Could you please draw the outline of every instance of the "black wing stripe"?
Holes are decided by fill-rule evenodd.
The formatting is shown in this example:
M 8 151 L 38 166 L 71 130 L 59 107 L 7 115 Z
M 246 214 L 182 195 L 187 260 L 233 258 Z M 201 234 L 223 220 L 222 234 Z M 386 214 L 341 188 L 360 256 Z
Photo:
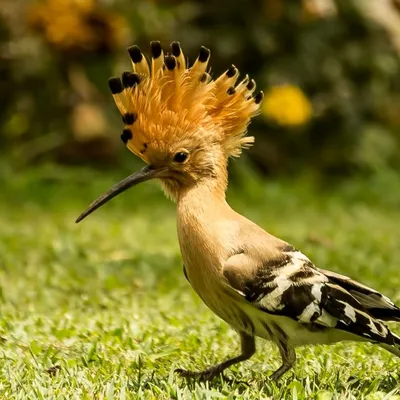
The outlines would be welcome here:
M 368 308 L 368 311 L 374 318 L 385 321 L 400 321 L 400 310 L 396 309 L 374 308 Z
M 309 305 L 315 301 L 315 297 L 311 293 L 312 289 L 312 285 L 306 285 L 299 287 L 292 285 L 282 294 L 281 300 L 284 305 L 283 309 L 278 311 L 278 314 L 282 315 L 286 315 L 296 319 L 300 316 Z

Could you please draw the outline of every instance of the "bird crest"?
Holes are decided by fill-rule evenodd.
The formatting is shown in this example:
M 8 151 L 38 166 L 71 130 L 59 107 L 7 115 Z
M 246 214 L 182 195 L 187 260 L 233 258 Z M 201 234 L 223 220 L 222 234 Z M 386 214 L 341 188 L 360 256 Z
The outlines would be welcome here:
M 147 61 L 138 46 L 128 48 L 134 71 L 123 72 L 122 77 L 110 78 L 109 85 L 125 126 L 121 138 L 130 150 L 149 164 L 148 153 L 155 148 L 169 147 L 176 142 L 199 141 L 206 144 L 219 143 L 226 157 L 239 156 L 242 150 L 253 143 L 254 138 L 245 136 L 250 119 L 259 112 L 259 106 L 263 98 L 262 91 L 254 96 L 255 82 L 247 76 L 238 83 L 239 70 L 233 65 L 214 81 L 211 77 L 208 66 L 210 52 L 206 47 L 201 47 L 199 55 L 193 65 L 189 67 L 179 43 L 174 41 L 171 45 L 171 53 L 165 54 L 159 42 L 151 42 L 151 62 Z

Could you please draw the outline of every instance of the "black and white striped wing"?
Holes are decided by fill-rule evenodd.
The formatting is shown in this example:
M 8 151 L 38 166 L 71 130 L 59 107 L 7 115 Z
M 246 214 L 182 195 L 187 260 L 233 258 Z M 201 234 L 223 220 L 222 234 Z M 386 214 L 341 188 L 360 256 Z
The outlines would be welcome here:
M 356 281 L 355 281 L 348 277 L 340 274 L 325 270 L 319 269 L 324 275 L 328 277 L 330 281 L 340 286 L 349 292 L 353 297 L 357 299 L 368 312 L 370 314 L 377 319 L 387 321 L 400 321 L 400 310 L 390 299 L 379 292 Z
M 224 274 L 232 288 L 254 306 L 267 313 L 289 317 L 301 323 L 343 330 L 360 336 L 368 340 L 393 345 L 395 339 L 385 325 L 374 317 L 361 302 L 336 280 L 315 267 L 307 257 L 293 248 L 288 251 L 283 251 L 276 260 L 270 260 L 263 265 L 256 268 L 247 276 L 242 273 L 239 280 L 235 274 L 238 270 L 236 266 L 227 264 Z

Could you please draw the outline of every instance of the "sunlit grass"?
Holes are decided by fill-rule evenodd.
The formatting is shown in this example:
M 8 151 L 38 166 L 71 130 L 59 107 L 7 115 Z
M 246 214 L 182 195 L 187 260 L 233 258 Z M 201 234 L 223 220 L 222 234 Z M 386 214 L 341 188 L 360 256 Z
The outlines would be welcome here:
M 299 349 L 297 366 L 276 385 L 268 380 L 268 375 L 279 366 L 278 352 L 273 345 L 259 340 L 257 354 L 248 362 L 232 368 L 226 375 L 237 380 L 232 386 L 217 380 L 211 385 L 188 383 L 172 374 L 175 367 L 202 369 L 238 352 L 237 335 L 202 304 L 183 277 L 175 226 L 174 206 L 166 200 L 155 185 L 147 184 L 121 196 L 76 226 L 74 220 L 89 202 L 123 175 L 80 170 L 73 172 L 50 168 L 9 176 L 0 191 L 0 399 L 276 399 L 392 399 L 398 392 L 399 360 L 376 346 L 348 343 Z M 379 289 L 400 303 L 400 253 L 399 249 L 400 193 L 397 177 L 386 175 L 366 181 L 355 181 L 336 187 L 298 182 L 259 181 L 246 178 L 244 183 L 231 189 L 229 199 L 236 209 L 305 252 L 321 267 L 345 273 Z M 400 334 L 400 326 L 393 329 Z

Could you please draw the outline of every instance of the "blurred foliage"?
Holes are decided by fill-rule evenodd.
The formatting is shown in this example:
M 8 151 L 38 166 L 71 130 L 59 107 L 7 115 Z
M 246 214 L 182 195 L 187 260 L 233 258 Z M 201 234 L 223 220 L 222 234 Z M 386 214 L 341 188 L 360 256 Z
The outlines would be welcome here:
M 0 154 L 9 156 L 14 164 L 23 165 L 50 159 L 70 163 L 117 163 L 116 155 L 120 154 L 118 114 L 107 88 L 107 78 L 130 67 L 124 48 L 133 43 L 139 44 L 147 53 L 149 41 L 160 39 L 165 47 L 171 40 L 179 40 L 191 60 L 195 59 L 200 44 L 211 48 L 213 75 L 221 73 L 233 63 L 244 73 L 249 73 L 266 95 L 261 116 L 250 126 L 258 141 L 248 154 L 252 161 L 261 171 L 269 173 L 287 173 L 312 168 L 325 176 L 329 174 L 345 175 L 357 171 L 375 171 L 382 168 L 400 167 L 400 57 L 392 32 L 371 18 L 364 8 L 367 3 L 356 0 L 277 0 L 237 1 L 185 0 L 132 1 L 124 0 L 7 0 L 0 11 Z M 397 0 L 369 0 L 387 4 L 400 21 L 400 10 Z

